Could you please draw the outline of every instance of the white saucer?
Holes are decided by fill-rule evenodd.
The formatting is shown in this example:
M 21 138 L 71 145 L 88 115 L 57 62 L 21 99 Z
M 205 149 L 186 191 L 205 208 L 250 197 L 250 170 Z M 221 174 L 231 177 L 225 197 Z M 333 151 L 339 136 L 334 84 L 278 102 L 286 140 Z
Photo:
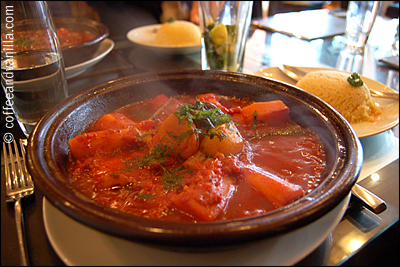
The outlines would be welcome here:
M 99 62 L 113 49 L 115 44 L 114 43 L 111 39 L 106 38 L 104 41 L 102 41 L 98 49 L 94 55 L 92 59 L 89 60 L 76 65 L 71 66 L 66 68 L 65 72 L 67 79 L 74 77 L 82 73 Z
M 52 246 L 62 261 L 67 265 L 90 265 L 94 266 L 105 265 L 119 266 L 126 265 L 209 265 L 215 266 L 222 265 L 292 265 L 303 259 L 325 241 L 341 220 L 347 208 L 350 198 L 350 193 L 331 211 L 313 223 L 294 231 L 257 242 L 247 244 L 243 246 L 229 250 L 201 253 L 188 253 L 165 250 L 141 244 L 105 234 L 76 221 L 60 211 L 43 197 L 43 215 L 45 230 Z

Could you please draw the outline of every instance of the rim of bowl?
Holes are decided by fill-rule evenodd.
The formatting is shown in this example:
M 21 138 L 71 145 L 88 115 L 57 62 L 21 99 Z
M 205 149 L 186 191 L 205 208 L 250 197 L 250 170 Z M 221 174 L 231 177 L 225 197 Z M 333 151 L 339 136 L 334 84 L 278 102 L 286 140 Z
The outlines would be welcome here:
M 83 26 L 91 31 L 95 36 L 91 39 L 84 42 L 79 43 L 60 47 L 61 50 L 68 50 L 70 49 L 89 46 L 100 42 L 109 36 L 109 31 L 108 27 L 104 24 L 97 21 L 84 18 L 80 18 L 54 17 L 53 19 L 56 29 L 60 27 L 69 26 L 73 26 L 74 28 L 78 26 Z M 30 20 L 25 20 L 14 22 L 14 28 L 25 27 L 30 24 L 35 23 L 35 20 L 29 19 Z M 1 26 L 2 32 L 5 26 L 3 23 Z M 20 52 L 15 52 L 16 54 L 24 52 L 24 51 Z
M 217 71 L 187 70 L 174 70 L 138 74 L 99 84 L 88 88 L 73 95 L 49 111 L 38 124 L 30 136 L 27 149 L 27 165 L 37 186 L 50 202 L 60 210 L 74 219 L 103 232 L 131 240 L 176 246 L 220 246 L 259 239 L 297 229 L 323 216 L 337 205 L 350 191 L 360 173 L 363 157 L 361 144 L 350 124 L 340 114 L 324 101 L 295 86 L 272 79 L 252 75 Z M 65 180 L 65 176 L 60 171 L 51 154 L 55 150 L 53 139 L 59 123 L 63 123 L 72 111 L 76 109 L 82 104 L 100 95 L 109 93 L 130 85 L 172 78 L 173 77 L 225 80 L 246 83 L 266 92 L 278 92 L 289 97 L 293 94 L 304 102 L 312 99 L 314 112 L 323 113 L 319 115 L 325 119 L 329 117 L 329 122 L 335 130 L 345 149 L 340 168 L 336 167 L 335 171 L 327 175 L 338 180 L 334 183 L 329 178 L 312 192 L 298 201 L 282 208 L 261 215 L 231 220 L 193 223 L 162 221 L 140 217 L 117 211 L 107 207 L 86 197 Z
M 109 31 L 108 27 L 104 24 L 100 22 L 97 21 L 84 18 L 69 18 L 55 17 L 54 22 L 56 26 L 56 29 L 58 24 L 64 24 L 64 22 L 66 26 L 71 26 L 71 25 L 75 26 L 77 25 L 84 26 L 91 29 L 96 31 L 95 37 L 93 39 L 80 43 L 62 47 L 60 48 L 63 50 L 71 49 L 82 46 L 89 46 L 100 42 L 109 36 Z

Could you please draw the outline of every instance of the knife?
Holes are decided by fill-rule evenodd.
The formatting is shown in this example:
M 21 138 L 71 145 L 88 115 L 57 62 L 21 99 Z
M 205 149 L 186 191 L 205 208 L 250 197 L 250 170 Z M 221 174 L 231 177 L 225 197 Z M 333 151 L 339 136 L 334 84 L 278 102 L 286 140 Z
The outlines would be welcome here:
M 383 200 L 370 191 L 364 187 L 356 183 L 352 188 L 351 191 L 354 195 L 366 204 L 369 208 L 371 210 L 375 213 L 378 214 L 386 210 L 387 206 L 384 200 Z
M 307 73 L 295 67 L 283 64 L 278 67 L 285 75 L 286 75 L 296 81 L 298 81 L 302 79 Z M 365 88 L 368 88 L 371 94 L 371 96 L 385 98 L 392 98 L 399 99 L 399 93 L 395 92 L 385 91 L 380 91 L 367 87 Z

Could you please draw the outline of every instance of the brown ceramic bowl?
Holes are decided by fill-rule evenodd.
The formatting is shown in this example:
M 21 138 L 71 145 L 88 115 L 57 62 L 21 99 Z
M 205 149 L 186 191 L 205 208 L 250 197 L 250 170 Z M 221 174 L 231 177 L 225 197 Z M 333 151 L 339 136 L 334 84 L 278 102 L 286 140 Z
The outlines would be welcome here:
M 68 30 L 72 30 L 87 31 L 93 34 L 95 36 L 93 38 L 84 42 L 67 46 L 62 46 L 61 49 L 64 57 L 64 61 L 65 67 L 69 67 L 89 60 L 91 59 L 98 49 L 102 41 L 108 37 L 109 33 L 108 27 L 102 23 L 92 20 L 80 18 L 55 18 L 54 21 L 57 29 L 63 27 L 67 28 Z
M 72 96 L 51 110 L 40 122 L 30 136 L 27 155 L 29 169 L 37 187 L 54 206 L 74 219 L 86 225 L 109 234 L 136 241 L 176 248 L 200 248 L 238 244 L 288 232 L 310 224 L 325 215 L 339 204 L 349 193 L 359 174 L 363 160 L 361 144 L 349 123 L 337 112 L 323 101 L 294 86 L 274 80 L 251 75 L 214 71 L 188 70 L 176 70 L 141 74 L 123 78 L 91 87 Z M 257 101 L 283 100 L 291 109 L 291 117 L 295 122 L 310 128 L 317 133 L 327 149 L 327 167 L 323 174 L 325 181 L 309 195 L 285 207 L 257 216 L 233 220 L 199 223 L 168 222 L 138 217 L 111 209 L 88 198 L 76 190 L 68 178 L 66 168 L 68 157 L 68 140 L 82 133 L 88 124 L 105 114 L 128 104 L 154 97 L 161 93 L 170 96 L 183 93 L 198 94 L 211 92 L 230 96 L 247 97 Z
M 102 41 L 108 37 L 109 33 L 107 26 L 102 23 L 92 20 L 80 18 L 54 18 L 54 22 L 57 29 L 63 27 L 69 30 L 87 31 L 93 34 L 93 38 L 89 40 L 80 43 L 64 46 L 62 44 L 61 50 L 63 54 L 65 67 L 69 67 L 86 61 L 91 59 L 98 49 Z M 13 23 L 13 32 L 16 32 L 30 30 L 36 30 L 37 21 L 29 20 L 27 21 L 21 21 Z M 2 32 L 6 32 L 6 27 L 2 23 Z M 2 56 L 3 58 L 3 51 Z

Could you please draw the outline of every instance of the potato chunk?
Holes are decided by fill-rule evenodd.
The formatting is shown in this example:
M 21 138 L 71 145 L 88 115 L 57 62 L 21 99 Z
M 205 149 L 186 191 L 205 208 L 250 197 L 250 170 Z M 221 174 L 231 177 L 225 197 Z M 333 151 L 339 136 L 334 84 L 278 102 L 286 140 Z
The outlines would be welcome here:
M 153 146 L 159 143 L 163 145 L 168 145 L 171 149 L 171 155 L 180 157 L 184 159 L 187 159 L 197 151 L 199 147 L 199 138 L 198 134 L 195 130 L 195 126 L 194 122 L 189 125 L 189 121 L 186 119 L 179 121 L 179 118 L 175 114 L 171 114 L 160 126 L 159 132 L 153 137 Z
M 210 156 L 214 156 L 218 152 L 223 153 L 225 156 L 230 154 L 234 155 L 238 153 L 242 150 L 244 142 L 242 137 L 239 131 L 233 122 L 231 122 L 219 125 L 214 129 L 210 130 L 208 135 L 202 139 L 200 143 L 200 147 L 205 155 Z
M 203 181 L 202 183 L 185 187 L 183 191 L 172 199 L 172 204 L 179 209 L 203 221 L 215 221 L 220 214 L 222 213 L 229 201 L 233 193 L 235 188 L 230 179 L 222 176 L 217 176 L 212 179 L 213 182 L 207 181 Z
M 136 126 L 137 124 L 121 113 L 115 112 L 113 113 L 107 114 L 101 117 L 96 123 L 94 127 L 95 132 L 96 131 L 107 130 L 115 130 L 127 128 L 132 128 Z

